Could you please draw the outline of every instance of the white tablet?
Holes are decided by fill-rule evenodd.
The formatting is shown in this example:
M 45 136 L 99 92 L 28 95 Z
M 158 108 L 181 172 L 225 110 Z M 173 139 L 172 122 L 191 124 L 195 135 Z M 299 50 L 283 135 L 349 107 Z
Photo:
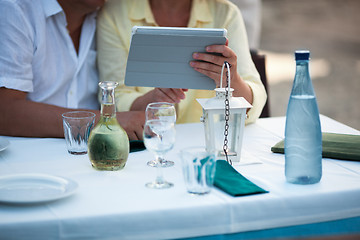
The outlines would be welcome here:
M 192 55 L 195 52 L 205 52 L 205 47 L 209 45 L 224 45 L 226 42 L 226 29 L 187 28 L 163 27 L 145 27 L 135 26 L 132 30 L 132 34 L 130 47 L 125 76 L 125 85 L 130 86 L 173 88 L 203 89 L 212 90 L 216 87 L 214 80 L 194 70 L 189 64 L 193 60 Z

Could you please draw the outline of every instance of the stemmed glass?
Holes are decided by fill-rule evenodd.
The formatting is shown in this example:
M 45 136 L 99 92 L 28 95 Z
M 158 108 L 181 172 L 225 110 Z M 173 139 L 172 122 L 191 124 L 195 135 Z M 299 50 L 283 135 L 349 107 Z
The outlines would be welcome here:
M 157 111 L 151 110 L 154 116 L 147 119 L 145 123 L 143 134 L 145 147 L 156 156 L 155 165 L 157 169 L 157 175 L 156 179 L 152 182 L 146 184 L 147 187 L 152 188 L 158 189 L 169 188 L 173 186 L 173 184 L 164 180 L 162 172 L 162 166 L 161 159 L 164 159 L 164 155 L 173 148 L 175 141 L 175 123 L 173 120 L 176 115 L 175 111 L 173 112 L 168 103 L 161 103 L 165 106 L 163 108 L 159 106 L 157 107 Z M 163 109 L 165 108 L 170 110 L 167 112 Z
M 165 102 L 154 102 L 156 103 L 152 103 L 148 104 L 145 112 L 146 116 L 146 121 L 155 120 L 159 120 L 163 122 L 166 122 L 175 124 L 176 122 L 176 110 L 174 104 Z M 147 162 L 147 165 L 154 167 L 157 167 L 160 163 L 160 167 L 169 167 L 174 165 L 174 162 L 169 160 L 165 160 L 161 155 L 158 160 L 152 160 Z

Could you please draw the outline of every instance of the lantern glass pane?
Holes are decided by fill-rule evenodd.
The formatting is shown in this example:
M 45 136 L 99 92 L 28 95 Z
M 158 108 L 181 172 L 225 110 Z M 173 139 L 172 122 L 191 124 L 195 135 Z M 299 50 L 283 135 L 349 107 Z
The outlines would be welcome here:
M 204 111 L 203 114 L 205 121 L 204 119 L 205 126 L 204 124 L 205 130 L 205 134 L 206 148 L 208 152 L 214 151 L 212 141 L 212 135 L 211 133 L 212 127 L 209 120 L 209 116 L 208 112 Z
M 239 154 L 238 150 L 240 138 L 239 135 L 239 129 L 237 129 L 241 127 L 241 113 L 231 113 L 228 123 L 229 124 L 228 133 L 228 156 L 236 156 Z M 214 130 L 213 128 L 215 139 L 215 148 L 218 156 L 219 156 L 221 160 L 224 155 L 223 150 L 225 135 L 225 113 L 219 114 L 211 114 L 212 119 L 209 120 L 213 122 Z

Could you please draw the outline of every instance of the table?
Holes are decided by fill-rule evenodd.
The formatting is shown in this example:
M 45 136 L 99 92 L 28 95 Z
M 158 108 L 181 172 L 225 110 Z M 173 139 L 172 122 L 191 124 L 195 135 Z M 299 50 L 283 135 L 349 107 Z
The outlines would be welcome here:
M 43 173 L 71 178 L 79 184 L 77 192 L 70 197 L 56 201 L 38 205 L 8 205 L 0 204 L 0 239 L 161 239 L 188 238 L 229 239 L 289 236 L 313 236 L 335 234 L 360 234 L 360 162 L 323 159 L 323 177 L 319 184 L 302 186 L 286 183 L 284 173 L 284 155 L 271 153 L 270 148 L 283 137 L 285 117 L 259 119 L 256 123 L 245 126 L 241 164 L 234 165 L 236 170 L 270 193 L 239 197 L 232 197 L 217 189 L 213 189 L 210 194 L 202 196 L 194 196 L 187 193 L 183 182 L 179 154 L 180 149 L 189 146 L 204 145 L 203 124 L 189 124 L 177 125 L 177 139 L 174 149 L 166 156 L 175 162 L 175 166 L 163 170 L 165 178 L 175 184 L 174 188 L 163 190 L 147 189 L 143 184 L 154 179 L 156 174 L 156 169 L 147 166 L 146 162 L 153 157 L 151 153 L 144 151 L 131 153 L 126 166 L 123 170 L 114 172 L 97 171 L 92 168 L 87 155 L 75 156 L 67 153 L 64 139 L 43 139 L 6 137 L 11 143 L 9 147 L 0 153 L 0 176 L 17 173 Z M 354 129 L 321 115 L 322 130 L 329 132 L 360 134 L 360 131 Z

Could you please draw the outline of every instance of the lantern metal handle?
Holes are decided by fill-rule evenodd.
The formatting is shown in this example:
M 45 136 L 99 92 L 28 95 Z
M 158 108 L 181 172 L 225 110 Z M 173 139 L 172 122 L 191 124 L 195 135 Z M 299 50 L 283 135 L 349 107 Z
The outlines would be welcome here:
M 226 61 L 224 61 L 224 64 L 222 66 L 221 75 L 220 84 L 220 88 L 224 88 L 222 87 L 223 79 L 223 73 L 225 65 L 227 68 L 227 72 L 228 76 L 227 75 L 228 83 L 228 90 L 230 93 L 230 84 L 231 80 L 230 75 L 230 70 L 231 66 L 230 63 L 229 63 Z
M 221 76 L 220 88 L 222 88 L 222 84 L 224 67 L 226 66 L 227 68 L 227 82 L 228 88 L 229 89 L 225 90 L 225 121 L 224 138 L 224 142 L 223 149 L 225 157 L 227 162 L 232 165 L 232 161 L 229 159 L 228 154 L 228 138 L 229 128 L 230 108 L 229 100 L 230 86 L 230 80 L 231 82 L 230 75 L 230 69 L 231 65 L 226 61 L 224 61 L 224 63 L 222 67 Z

